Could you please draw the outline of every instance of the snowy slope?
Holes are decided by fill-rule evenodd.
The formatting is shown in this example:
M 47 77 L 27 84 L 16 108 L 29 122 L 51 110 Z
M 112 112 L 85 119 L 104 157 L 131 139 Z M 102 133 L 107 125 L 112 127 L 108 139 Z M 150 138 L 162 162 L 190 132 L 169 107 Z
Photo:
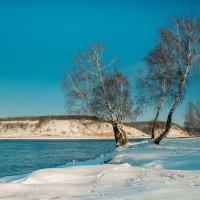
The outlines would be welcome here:
M 102 156 L 95 160 L 82 163 L 74 164 L 74 166 L 62 168 L 38 170 L 29 175 L 20 179 L 9 181 L 9 178 L 0 179 L 0 198 L 5 199 L 62 199 L 71 200 L 76 199 L 118 200 L 146 199 L 150 200 L 161 199 L 167 199 L 198 200 L 200 196 L 200 138 L 186 138 L 182 139 L 167 139 L 159 146 L 154 145 L 146 141 L 136 144 L 130 144 L 125 147 L 121 147 L 112 153 L 105 156 Z M 104 161 L 110 162 L 108 164 L 99 164 Z
M 145 133 L 151 135 L 152 127 L 152 121 L 137 121 L 139 122 L 133 122 L 128 124 L 131 126 L 132 126 Z M 185 130 L 184 132 L 184 128 L 176 124 L 172 123 L 172 126 L 168 135 L 169 137 L 173 137 L 188 136 L 188 134 Z M 166 123 L 163 121 L 158 121 L 156 126 L 155 135 L 157 136 L 161 134 L 165 129 Z
M 70 138 L 113 138 L 113 131 L 112 127 L 110 123 L 102 122 L 86 119 L 75 119 L 61 120 L 56 119 L 52 120 L 45 120 L 41 121 L 37 120 L 7 121 L 0 121 L 0 138 L 39 138 L 43 137 Z M 129 137 L 149 137 L 149 135 L 138 129 L 133 126 L 126 125 L 122 128 L 127 132 Z M 186 132 L 177 127 L 173 126 L 170 132 L 169 137 L 182 136 L 187 136 Z
M 82 120 L 71 119 L 69 120 L 59 120 L 39 121 L 35 120 L 33 121 L 29 120 L 23 121 L 0 121 L 0 137 L 27 137 L 53 137 L 76 138 L 105 138 L 109 137 L 113 138 L 113 131 L 112 127 L 110 123 L 82 119 Z M 124 126 L 124 128 L 128 133 L 130 137 L 148 137 L 148 135 L 137 129 L 133 127 Z

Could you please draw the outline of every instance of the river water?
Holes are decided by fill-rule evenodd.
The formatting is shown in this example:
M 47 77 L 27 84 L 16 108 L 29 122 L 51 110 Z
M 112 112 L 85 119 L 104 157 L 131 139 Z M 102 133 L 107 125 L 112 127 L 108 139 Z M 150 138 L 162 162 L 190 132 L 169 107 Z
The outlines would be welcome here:
M 56 167 L 74 161 L 83 161 L 93 159 L 103 154 L 109 153 L 114 150 L 115 143 L 114 140 L 109 139 L 95 140 L 56 140 L 52 139 L 48 140 L 36 140 L 22 139 L 18 140 L 10 139 L 6 140 L 0 140 L 0 177 L 17 175 L 29 173 L 35 170 L 39 169 Z

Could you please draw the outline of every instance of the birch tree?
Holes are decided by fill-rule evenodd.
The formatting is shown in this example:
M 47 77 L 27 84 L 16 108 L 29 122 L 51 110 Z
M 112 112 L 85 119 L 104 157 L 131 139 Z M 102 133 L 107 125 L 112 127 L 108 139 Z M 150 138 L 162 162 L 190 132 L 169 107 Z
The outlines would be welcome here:
M 113 69 L 116 59 L 112 59 L 108 62 L 105 58 L 105 46 L 98 44 L 92 45 L 82 53 L 78 54 L 74 59 L 75 65 L 70 72 L 65 75 L 64 82 L 65 96 L 67 112 L 71 114 L 73 113 L 80 114 L 94 115 L 101 119 L 105 120 L 111 123 L 113 128 L 116 144 L 118 146 L 126 144 L 128 140 L 126 133 L 123 129 L 123 122 L 135 116 L 135 112 L 133 109 L 133 102 L 130 95 L 130 88 L 128 80 L 125 76 L 116 69 Z
M 159 43 L 156 47 L 149 52 L 148 55 L 145 60 L 148 67 L 145 71 L 141 72 L 140 73 L 136 78 L 137 83 L 137 87 L 139 94 L 139 98 L 143 98 L 143 107 L 147 107 L 145 106 L 152 107 L 156 110 L 156 112 L 152 125 L 151 136 L 152 140 L 155 136 L 155 131 L 157 122 L 164 103 L 166 102 L 164 101 L 169 101 L 172 94 L 171 90 L 172 86 L 172 79 L 170 71 L 170 66 L 172 62 L 172 57 L 173 53 L 169 50 L 167 45 L 166 47 L 163 43 Z
M 196 125 L 197 119 L 195 111 L 195 104 L 193 102 L 189 102 L 186 108 L 185 117 L 184 125 L 186 129 L 190 134 L 191 135 L 196 135 L 197 129 L 197 123 Z
M 176 81 L 174 84 L 174 90 L 175 94 L 174 96 L 172 105 L 168 114 L 167 119 L 166 126 L 164 132 L 159 135 L 154 142 L 155 144 L 159 144 L 162 139 L 166 137 L 170 130 L 172 125 L 172 120 L 173 114 L 183 97 L 183 93 L 192 75 L 200 61 L 200 19 L 192 17 L 182 17 L 178 18 L 173 16 L 172 20 L 172 24 L 168 27 L 160 29 L 160 34 L 162 41 L 165 45 L 169 46 L 169 49 L 173 50 L 173 62 L 171 65 L 171 71 L 173 76 L 176 77 Z
M 200 107 L 199 102 L 200 104 L 199 100 L 197 103 L 190 102 L 188 103 L 186 109 L 185 114 L 184 118 L 185 116 L 184 125 L 185 129 L 189 132 L 190 135 L 195 136 L 200 136 Z
M 195 111 L 196 115 L 196 123 L 198 135 L 196 136 L 200 136 L 200 101 L 199 99 L 196 103 Z

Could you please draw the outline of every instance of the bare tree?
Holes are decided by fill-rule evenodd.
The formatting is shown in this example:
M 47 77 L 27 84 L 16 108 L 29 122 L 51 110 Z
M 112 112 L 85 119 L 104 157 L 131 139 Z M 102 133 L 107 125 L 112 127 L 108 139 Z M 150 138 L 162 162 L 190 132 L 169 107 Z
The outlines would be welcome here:
M 196 119 L 196 124 L 197 132 L 197 136 L 200 136 L 200 101 L 199 99 L 196 103 L 195 109 Z
M 172 117 L 175 110 L 178 105 L 183 97 L 183 92 L 190 77 L 191 77 L 192 73 L 200 60 L 200 19 L 192 17 L 182 17 L 178 18 L 173 16 L 171 26 L 166 28 L 162 28 L 160 31 L 161 38 L 163 43 L 167 46 L 169 46 L 169 49 L 173 50 L 173 62 L 171 66 L 171 71 L 173 76 L 176 77 L 176 81 L 174 84 L 174 91 L 175 93 L 172 106 L 168 114 L 165 131 L 155 140 L 155 144 L 159 144 L 163 138 L 165 138 L 169 132 L 171 128 L 172 122 Z
M 133 109 L 133 103 L 130 96 L 130 88 L 128 80 L 124 75 L 111 67 L 115 62 L 116 59 L 112 59 L 111 61 L 107 62 L 104 57 L 105 49 L 104 45 L 97 44 L 92 45 L 82 53 L 77 55 L 75 59 L 76 68 L 75 66 L 70 73 L 67 73 L 64 79 L 64 86 L 66 98 L 66 106 L 68 113 L 73 113 L 94 115 L 98 117 L 111 123 L 112 125 L 116 142 L 116 146 L 123 145 L 127 143 L 128 139 L 125 132 L 122 127 L 123 121 L 130 119 L 135 116 L 135 112 Z
M 184 125 L 186 130 L 191 134 L 189 135 L 196 135 L 197 131 L 197 123 L 196 125 L 197 120 L 195 110 L 195 104 L 193 102 L 189 102 L 186 108 L 185 117 Z
M 170 72 L 170 68 L 173 52 L 169 51 L 168 47 L 161 43 L 160 43 L 152 50 L 151 50 L 145 60 L 148 67 L 146 71 L 140 72 L 140 74 L 136 77 L 137 83 L 137 88 L 139 92 L 139 99 L 143 99 L 143 101 L 139 101 L 146 105 L 151 107 L 153 106 L 156 111 L 156 114 L 152 124 L 151 138 L 153 139 L 155 136 L 155 130 L 159 115 L 166 100 L 168 100 L 169 101 L 172 94 L 171 92 L 172 82 L 172 78 Z M 145 107 L 147 106 L 142 106 Z
M 188 131 L 190 135 L 195 136 L 200 136 L 200 124 L 199 126 L 200 118 L 200 107 L 199 102 L 195 103 L 191 102 L 189 102 L 186 108 L 185 115 L 184 125 L 186 130 Z

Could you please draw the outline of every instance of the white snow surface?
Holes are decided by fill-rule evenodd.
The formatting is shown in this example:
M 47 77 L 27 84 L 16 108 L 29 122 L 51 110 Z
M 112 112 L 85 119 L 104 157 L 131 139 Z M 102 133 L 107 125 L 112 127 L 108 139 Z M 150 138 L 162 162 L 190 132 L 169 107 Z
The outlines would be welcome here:
M 126 200 L 141 199 L 152 200 L 163 199 L 200 200 L 200 138 L 173 138 L 171 139 L 165 139 L 160 145 L 156 145 L 146 140 L 139 143 L 131 143 L 123 147 L 118 148 L 113 152 L 104 156 L 103 155 L 94 160 L 76 163 L 75 162 L 56 168 L 38 170 L 25 176 L 11 177 L 7 177 L 0 179 L 0 199 L 21 199 L 25 200 L 34 199 L 60 199 L 73 200 L 78 199 L 91 200 L 95 199 L 100 200 Z M 108 164 L 101 164 L 106 162 Z

